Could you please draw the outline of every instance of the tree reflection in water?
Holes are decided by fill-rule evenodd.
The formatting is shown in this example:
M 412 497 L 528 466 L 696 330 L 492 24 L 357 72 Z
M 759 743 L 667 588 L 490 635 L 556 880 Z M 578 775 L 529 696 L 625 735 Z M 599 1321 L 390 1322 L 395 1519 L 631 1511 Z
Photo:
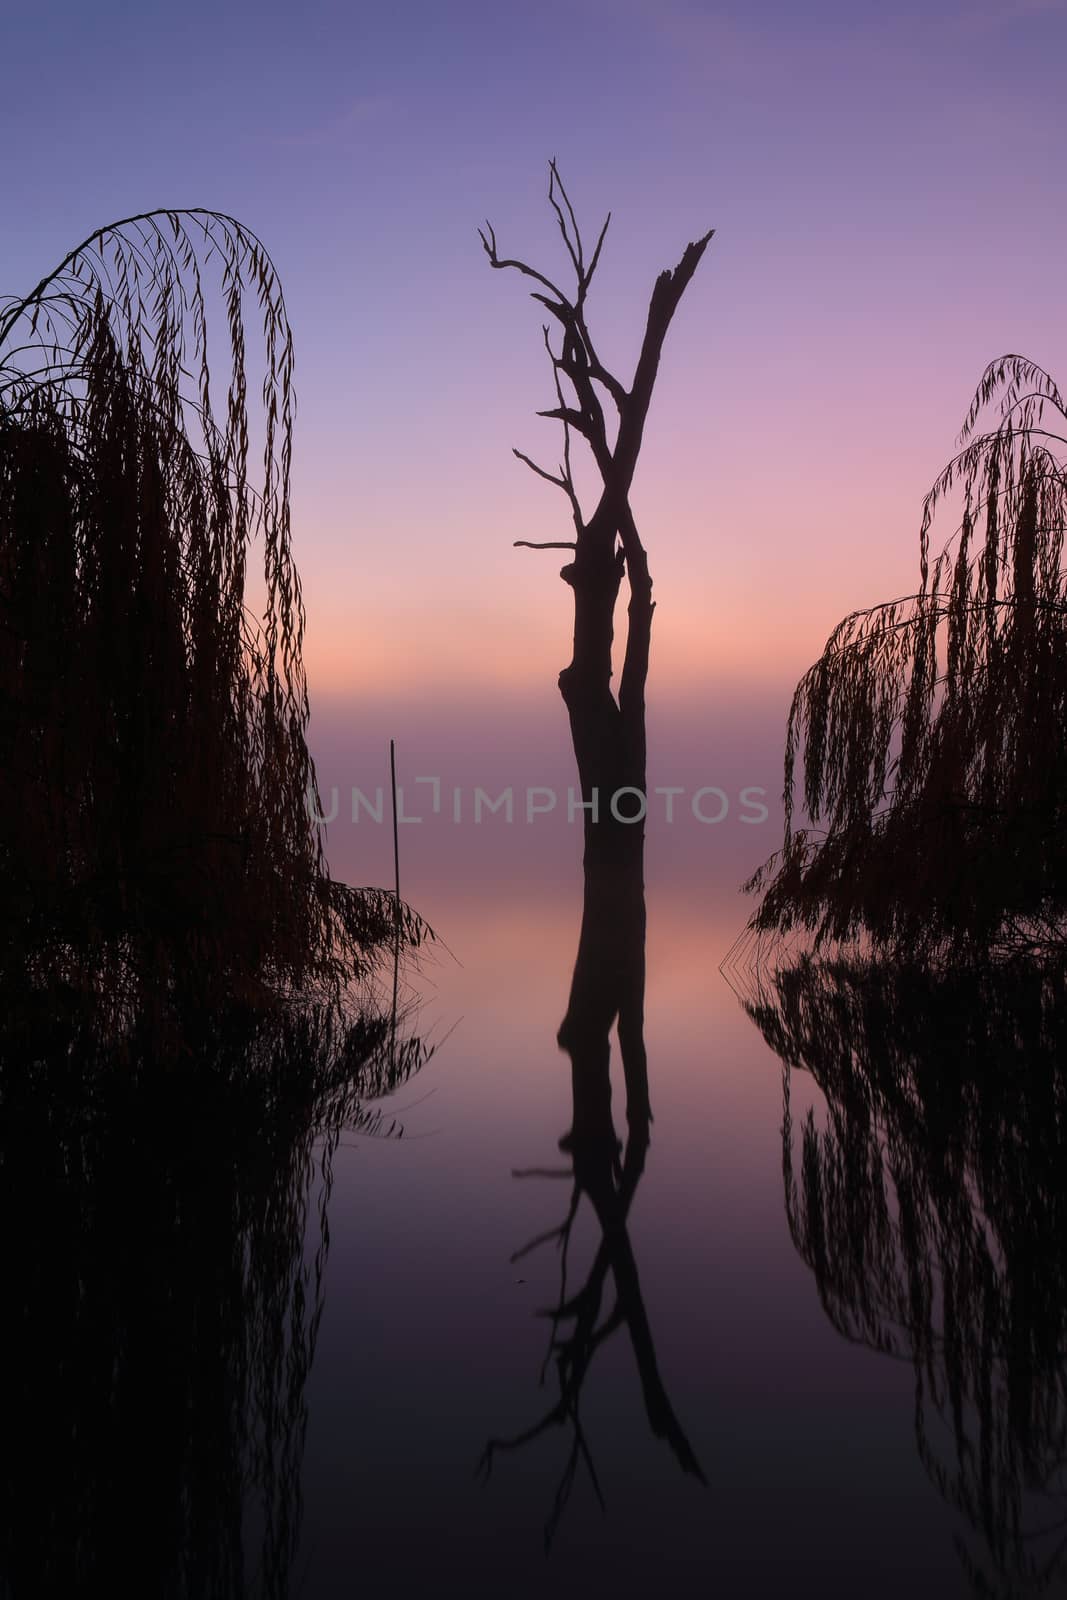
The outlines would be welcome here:
M 853 960 L 826 961 L 807 956 L 749 983 L 744 1006 L 785 1064 L 783 1150 L 786 1214 L 796 1248 L 813 1273 L 826 1314 L 845 1337 L 911 1363 L 915 1376 L 915 1431 L 922 1464 L 946 1501 L 963 1515 L 970 1530 L 955 1541 L 977 1593 L 1019 1596 L 1041 1592 L 1067 1578 L 1067 1067 L 1067 988 L 1062 967 L 1026 963 L 939 972 Z M 825 1098 L 825 1112 L 808 1111 L 798 1128 L 791 1111 L 794 1072 L 809 1072 Z
M 394 1044 L 383 1021 L 342 1025 L 325 1014 L 225 1026 L 199 1020 L 182 1053 L 161 1054 L 128 1041 L 121 1055 L 82 1043 L 33 1047 L 27 1036 L 0 1045 L 0 1202 L 7 1218 L 5 1446 L 0 1477 L 0 1586 L 10 1595 L 138 1593 L 160 1597 L 280 1597 L 289 1593 L 301 1522 L 300 1468 L 306 1421 L 305 1388 L 322 1313 L 332 1155 L 342 1128 L 387 1133 L 391 1126 L 368 1103 L 405 1080 L 426 1058 L 417 1040 Z
M 542 1244 L 554 1241 L 560 1250 L 561 1278 L 558 1304 L 541 1313 L 550 1323 L 549 1345 L 540 1378 L 554 1365 L 558 1397 L 532 1425 L 511 1436 L 491 1438 L 479 1463 L 487 1479 L 498 1452 L 516 1450 L 557 1426 L 570 1428 L 570 1448 L 545 1527 L 545 1547 L 550 1547 L 572 1491 L 579 1464 L 584 1461 L 601 1507 L 605 1504 L 581 1417 L 581 1393 L 596 1353 L 612 1335 L 625 1326 L 634 1352 L 647 1418 L 653 1434 L 667 1442 L 684 1473 L 707 1481 L 663 1385 L 628 1228 L 629 1213 L 646 1164 L 651 1119 L 643 1022 L 645 971 L 645 908 L 640 847 L 609 860 L 586 859 L 581 933 L 567 1012 L 556 1036 L 572 1065 L 572 1124 L 558 1145 L 571 1159 L 570 1169 L 517 1171 L 515 1176 L 567 1176 L 572 1182 L 568 1211 L 561 1225 L 531 1240 L 511 1258 L 516 1262 Z M 583 1196 L 589 1200 L 601 1234 L 592 1263 L 579 1289 L 568 1287 L 568 1249 Z M 624 1147 L 616 1132 L 611 1106 L 610 1029 L 617 1025 L 626 1095 L 627 1136 Z M 615 1286 L 614 1305 L 600 1319 L 609 1274 Z

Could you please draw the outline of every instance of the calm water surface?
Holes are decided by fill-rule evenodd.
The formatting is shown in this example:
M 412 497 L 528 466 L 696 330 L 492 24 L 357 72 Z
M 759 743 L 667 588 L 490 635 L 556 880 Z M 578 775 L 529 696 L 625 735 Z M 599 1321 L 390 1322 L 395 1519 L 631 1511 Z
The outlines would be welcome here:
M 819 1588 L 828 1595 L 972 1592 L 953 1538 L 974 1534 L 948 1507 L 918 1458 L 912 1364 L 866 1349 L 835 1332 L 789 1234 L 783 1198 L 783 1069 L 717 969 L 744 918 L 743 903 L 672 874 L 660 885 L 649 871 L 645 1036 L 652 1115 L 651 1142 L 627 1222 L 655 1363 L 671 1407 L 706 1481 L 683 1469 L 668 1439 L 654 1436 L 628 1325 L 617 1327 L 591 1355 L 580 1391 L 581 1451 L 570 1418 L 535 1429 L 560 1398 L 544 1311 L 560 1304 L 560 1252 L 551 1238 L 516 1261 L 516 1251 L 565 1220 L 572 1191 L 559 1141 L 572 1122 L 570 1063 L 555 1041 L 567 1001 L 581 915 L 581 890 L 502 876 L 453 893 L 442 928 L 461 965 L 441 956 L 423 973 L 419 1025 L 444 1044 L 395 1100 L 402 1139 L 347 1139 L 335 1155 L 324 1315 L 309 1383 L 299 1592 L 307 1596 L 445 1591 L 525 1595 L 693 1593 L 715 1581 L 736 1595 Z M 568 1248 L 568 1292 L 581 1288 L 603 1237 L 588 1197 L 582 1198 Z M 488 1440 L 530 1438 L 495 1452 L 488 1481 L 477 1470 Z M 625 1134 L 624 1089 L 613 1047 L 615 1125 Z M 793 1076 L 792 1116 L 819 1096 Z M 600 1318 L 606 1321 L 615 1301 L 609 1273 Z

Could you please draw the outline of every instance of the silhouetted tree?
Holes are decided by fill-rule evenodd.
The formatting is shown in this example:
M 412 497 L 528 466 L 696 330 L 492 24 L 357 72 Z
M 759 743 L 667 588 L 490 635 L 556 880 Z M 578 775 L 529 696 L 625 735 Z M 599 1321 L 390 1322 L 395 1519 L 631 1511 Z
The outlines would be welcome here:
M 557 405 L 539 414 L 562 422 L 563 460 L 554 474 L 516 450 L 519 459 L 566 494 L 575 528 L 575 541 L 550 541 L 530 548 L 570 548 L 575 556 L 560 572 L 574 594 L 574 644 L 572 661 L 559 675 L 559 686 L 568 711 L 583 800 L 590 803 L 595 790 L 601 811 L 600 826 L 585 812 L 585 852 L 612 852 L 640 831 L 640 823 L 617 824 L 610 813 L 611 798 L 624 789 L 646 794 L 645 694 L 654 603 L 646 553 L 628 501 L 664 341 L 675 312 L 713 234 L 709 232 L 686 248 L 676 268 L 661 273 L 653 289 L 641 349 L 629 389 L 605 366 L 591 339 L 585 304 L 610 222 L 609 216 L 588 259 L 569 197 L 552 161 L 548 194 L 576 281 L 572 295 L 565 294 L 550 278 L 520 260 L 501 257 L 491 225 L 480 236 L 491 266 L 514 269 L 541 286 L 531 293 L 559 326 L 559 350 L 554 349 L 550 324 L 542 329 L 552 369 Z M 596 507 L 587 519 L 582 512 L 571 467 L 571 432 L 585 438 L 603 487 Z M 624 570 L 629 588 L 626 644 L 617 700 L 611 690 L 615 606 Z M 617 810 L 632 820 L 641 808 L 633 795 L 618 800 Z M 619 419 L 614 430 L 605 415 L 604 397 Z
M 136 1013 L 182 1011 L 188 996 L 272 1005 L 299 991 L 334 996 L 392 947 L 393 897 L 332 882 L 310 814 L 317 783 L 305 740 L 309 710 L 301 654 L 304 614 L 290 543 L 293 345 L 280 283 L 261 242 L 235 219 L 209 211 L 156 211 L 106 226 L 81 244 L 27 296 L 0 307 L 0 894 L 0 1004 L 6 1008 L 65 993 L 117 1037 Z M 250 297 L 262 312 L 261 413 L 250 418 L 245 316 Z M 227 361 L 209 364 L 208 311 L 225 318 Z M 247 470 L 253 445 L 263 450 L 258 491 Z M 425 930 L 404 910 L 403 934 L 416 943 Z M 248 567 L 254 540 L 263 563 L 257 576 Z
M 585 871 L 582 927 L 569 1004 L 557 1038 L 572 1063 L 573 1122 L 559 1147 L 572 1157 L 570 1205 L 564 1223 L 517 1252 L 515 1261 L 539 1244 L 554 1239 L 561 1251 L 560 1303 L 545 1313 L 552 1329 L 547 1359 L 556 1368 L 559 1396 L 537 1422 L 516 1436 L 490 1440 L 481 1461 L 487 1476 L 498 1451 L 516 1449 L 555 1426 L 570 1426 L 573 1440 L 544 1534 L 550 1544 L 572 1489 L 579 1462 L 584 1459 L 599 1498 L 600 1488 L 580 1417 L 581 1391 L 596 1351 L 621 1327 L 629 1332 L 652 1432 L 668 1442 L 684 1472 L 705 1479 L 670 1403 L 661 1378 L 626 1222 L 645 1164 L 651 1118 L 643 1031 L 645 920 L 642 820 L 646 790 L 645 695 L 654 604 L 647 557 L 628 501 L 663 346 L 676 309 L 713 235 L 709 232 L 686 248 L 675 270 L 661 273 L 652 292 L 641 350 L 629 389 L 605 366 L 589 332 L 586 303 L 610 221 L 609 215 L 588 258 L 570 198 L 552 161 L 547 192 L 576 281 L 571 295 L 524 261 L 500 256 L 491 224 L 480 235 L 491 266 L 516 270 L 539 285 L 532 294 L 559 326 L 558 350 L 549 324 L 542 327 L 558 403 L 540 414 L 563 424 L 563 459 L 553 474 L 516 449 L 516 457 L 567 495 L 575 532 L 574 541 L 516 542 L 533 549 L 572 549 L 574 557 L 560 571 L 575 596 L 573 657 L 558 679 L 567 706 L 583 801 L 597 806 L 585 811 Z M 583 1195 L 589 1199 L 601 1230 L 601 1242 L 582 1288 L 568 1293 L 566 1253 Z M 582 511 L 572 470 L 572 431 L 585 439 L 603 487 L 590 517 Z M 610 1030 L 617 1025 L 626 1092 L 627 1138 L 623 1153 L 611 1112 Z M 626 640 L 617 699 L 611 689 L 615 609 L 624 572 L 629 588 Z M 615 1306 L 600 1318 L 609 1276 L 615 1285 Z M 617 428 L 605 416 L 605 401 L 617 418 Z
M 812 1272 L 826 1314 L 844 1337 L 913 1365 L 918 1453 L 934 1485 L 970 1528 L 954 1541 L 978 1594 L 1012 1599 L 1060 1590 L 1067 1572 L 1067 1260 L 1067 1084 L 1065 978 L 1061 959 L 939 970 L 855 960 L 822 961 L 806 956 L 771 973 L 749 971 L 742 998 L 751 1016 L 785 1064 L 783 1150 L 786 1213 L 795 1247 Z M 797 1127 L 790 1107 L 794 1073 L 809 1072 L 826 1100 Z
M 1067 586 L 1062 563 L 1067 500 L 1063 398 L 1050 376 L 1033 362 L 1009 355 L 988 367 L 963 425 L 960 448 L 926 497 L 920 543 L 921 569 L 918 593 L 847 617 L 833 632 L 821 657 L 799 683 L 787 722 L 785 847 L 746 886 L 766 891 L 751 926 L 758 930 L 813 930 L 819 939 L 842 939 L 863 930 L 884 948 L 933 954 L 983 952 L 992 944 L 1022 950 L 1063 944 L 1067 923 Z M 963 521 L 932 563 L 929 542 L 934 510 L 953 487 L 962 489 Z M 798 754 L 803 760 L 803 803 L 810 825 L 794 829 L 794 773 Z M 980 432 L 979 420 L 990 404 L 999 403 L 999 419 Z

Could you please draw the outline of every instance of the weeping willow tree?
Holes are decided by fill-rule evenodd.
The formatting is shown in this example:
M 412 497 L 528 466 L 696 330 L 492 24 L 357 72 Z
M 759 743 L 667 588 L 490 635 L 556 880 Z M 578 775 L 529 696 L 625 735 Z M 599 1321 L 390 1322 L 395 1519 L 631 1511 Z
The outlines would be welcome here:
M 749 972 L 744 1007 L 784 1062 L 783 1168 L 786 1216 L 795 1248 L 812 1273 L 824 1311 L 842 1336 L 913 1367 L 915 1440 L 922 1467 L 959 1520 L 953 1540 L 976 1594 L 1005 1600 L 1061 1591 L 1067 1574 L 1067 1337 L 1067 1063 L 1063 1048 L 1067 1017 L 1062 959 L 928 969 L 880 962 L 805 957 L 768 976 Z M 798 1116 L 802 1080 L 809 1073 L 821 1093 L 815 1106 Z
M 796 689 L 788 721 L 785 763 L 785 847 L 745 886 L 765 892 L 750 927 L 758 933 L 814 932 L 818 940 L 842 940 L 863 931 L 883 950 L 958 955 L 998 947 L 1020 950 L 1063 945 L 1067 929 L 1067 605 L 1062 553 L 1067 511 L 1067 411 L 1054 379 L 1035 363 L 1010 354 L 987 368 L 965 420 L 958 451 L 926 497 L 920 542 L 920 586 L 916 593 L 844 618 Z M 962 499 L 962 520 L 939 554 L 931 555 L 933 516 L 952 491 Z M 798 761 L 805 825 L 796 827 Z
M 213 212 L 160 210 L 107 225 L 82 243 L 26 297 L 0 304 L 0 888 L 6 912 L 0 938 L 0 998 L 6 1004 L 65 994 L 80 1008 L 91 994 L 102 1028 L 120 1032 L 132 1015 L 169 1011 L 186 998 L 271 1005 L 299 992 L 335 998 L 398 938 L 417 944 L 425 930 L 388 895 L 334 883 L 323 858 L 315 775 L 305 738 L 310 709 L 301 657 L 304 611 L 292 555 L 289 501 L 293 419 L 293 344 L 280 282 L 262 243 L 234 218 Z M 256 370 L 245 327 L 250 305 L 259 317 L 262 349 Z M 216 314 L 226 322 L 225 362 L 209 344 L 208 323 Z

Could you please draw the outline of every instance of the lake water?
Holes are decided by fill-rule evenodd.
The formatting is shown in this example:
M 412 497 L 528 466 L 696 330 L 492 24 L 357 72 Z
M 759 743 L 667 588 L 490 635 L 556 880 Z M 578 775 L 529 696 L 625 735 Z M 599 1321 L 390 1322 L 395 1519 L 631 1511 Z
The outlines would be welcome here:
M 418 1027 L 444 1042 L 426 1067 L 395 1098 L 402 1139 L 346 1139 L 334 1158 L 325 1310 L 308 1387 L 301 1595 L 444 1592 L 503 1595 L 698 1593 L 822 1592 L 829 1595 L 972 1592 L 952 1538 L 970 1530 L 940 1495 L 917 1455 L 913 1367 L 845 1340 L 832 1326 L 786 1224 L 783 1181 L 783 1069 L 717 969 L 745 918 L 742 901 L 671 870 L 656 882 L 656 849 L 650 850 L 645 1027 L 652 1120 L 650 1149 L 628 1216 L 628 1232 L 661 1382 L 706 1481 L 683 1470 L 668 1440 L 653 1435 L 629 1326 L 618 1327 L 590 1357 L 581 1386 L 580 1427 L 604 1502 L 601 1507 L 583 1451 L 565 1483 L 576 1433 L 569 1417 L 494 1455 L 488 1482 L 476 1470 L 488 1439 L 516 1438 L 550 1414 L 561 1393 L 552 1361 L 541 1376 L 551 1324 L 539 1313 L 560 1303 L 560 1254 L 553 1239 L 514 1261 L 528 1241 L 565 1221 L 570 1179 L 517 1173 L 569 1167 L 557 1144 L 572 1120 L 570 1063 L 555 1041 L 566 1006 L 581 916 L 581 886 L 503 870 L 436 895 L 441 929 L 461 965 L 442 955 L 425 970 Z M 583 1197 L 569 1245 L 569 1292 L 581 1287 L 602 1237 L 588 1197 Z M 613 1050 L 616 1122 L 624 1135 L 624 1090 Z M 819 1100 L 794 1077 L 792 1106 Z M 609 1274 L 601 1320 L 615 1303 Z
M 480 834 L 412 827 L 402 850 L 405 892 L 443 936 L 410 979 L 407 1024 L 433 1051 L 423 1067 L 380 1103 L 382 1126 L 329 1140 L 261 1115 L 177 1071 L 143 1102 L 44 1095 L 6 1080 L 0 1180 L 7 1217 L 8 1449 L 0 1460 L 0 1568 L 11 1596 L 108 1592 L 317 1600 L 353 1595 L 581 1596 L 710 1593 L 1034 1595 L 1062 1589 L 1067 1433 L 1067 1158 L 1062 984 L 978 979 L 945 990 L 893 973 L 880 985 L 841 972 L 770 992 L 742 965 L 718 970 L 746 917 L 735 886 L 766 849 L 768 833 L 649 828 L 643 1036 L 631 1010 L 641 986 L 631 902 L 610 874 L 592 883 L 581 966 L 575 970 L 584 907 L 579 834 L 565 822 L 528 830 L 503 820 Z M 392 830 L 331 837 L 337 875 L 387 882 Z M 611 1108 L 604 1101 L 605 992 L 626 1010 L 627 1073 L 611 1030 Z M 642 1041 L 652 1122 L 643 1119 Z

